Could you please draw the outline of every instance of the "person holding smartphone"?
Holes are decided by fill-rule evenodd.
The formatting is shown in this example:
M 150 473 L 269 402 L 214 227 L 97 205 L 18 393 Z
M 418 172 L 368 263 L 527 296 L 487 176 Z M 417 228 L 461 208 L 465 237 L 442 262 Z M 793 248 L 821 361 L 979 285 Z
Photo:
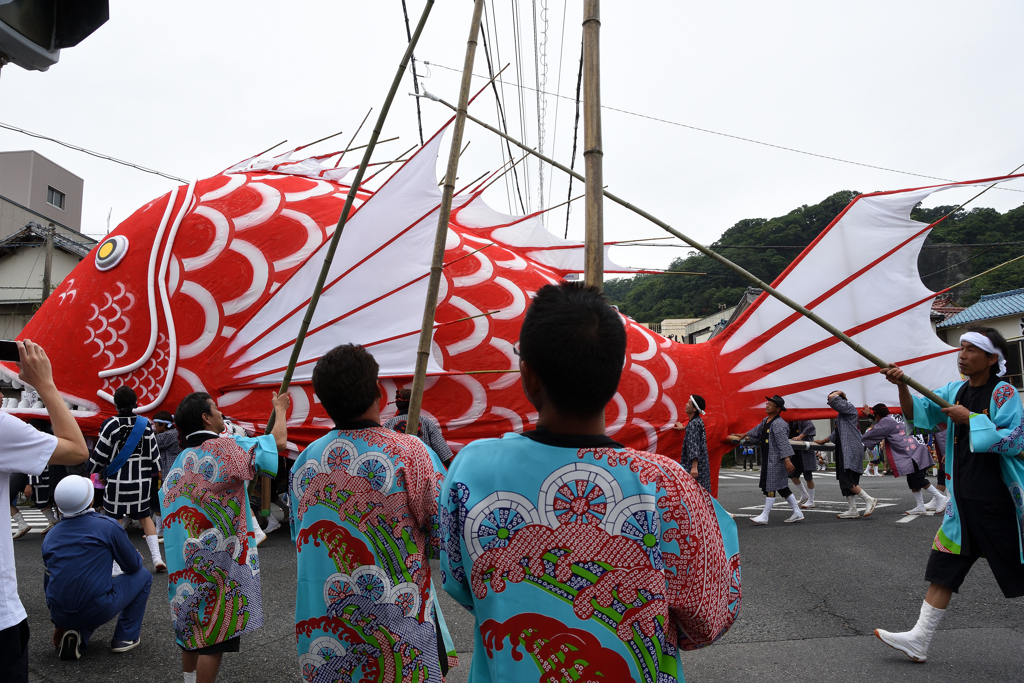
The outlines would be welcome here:
M 38 476 L 48 464 L 77 465 L 88 459 L 88 450 L 82 433 L 54 383 L 50 362 L 42 348 L 28 340 L 16 342 L 17 361 L 20 365 L 19 380 L 33 387 L 46 406 L 53 429 L 53 435 L 38 431 L 13 415 L 0 412 L 0 498 L 9 497 L 9 474 L 17 472 Z M 0 533 L 0 680 L 12 683 L 28 682 L 28 650 L 29 628 L 26 612 L 18 596 L 13 541 L 10 535 Z M 0 521 L 10 527 L 10 510 L 7 519 Z M 13 360 L 8 353 L 6 360 Z

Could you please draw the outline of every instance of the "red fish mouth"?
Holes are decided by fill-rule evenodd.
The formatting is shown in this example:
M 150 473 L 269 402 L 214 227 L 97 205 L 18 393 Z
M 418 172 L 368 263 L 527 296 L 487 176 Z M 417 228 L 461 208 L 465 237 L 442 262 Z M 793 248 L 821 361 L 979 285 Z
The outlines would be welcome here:
M 75 418 L 86 418 L 99 415 L 100 409 L 97 403 L 72 395 L 61 390 L 61 395 L 70 409 Z M 5 399 L 4 404 L 0 407 L 4 412 L 32 417 L 44 417 L 48 415 L 45 406 L 41 407 L 14 405 L 5 405 L 9 402 Z M 0 365 L 0 378 L 7 380 L 17 389 L 27 387 L 18 378 L 18 374 L 10 368 L 4 365 Z

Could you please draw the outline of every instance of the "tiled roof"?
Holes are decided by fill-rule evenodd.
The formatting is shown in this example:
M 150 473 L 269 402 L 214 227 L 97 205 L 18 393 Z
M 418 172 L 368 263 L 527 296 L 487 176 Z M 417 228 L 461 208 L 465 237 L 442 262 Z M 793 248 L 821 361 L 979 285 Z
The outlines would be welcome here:
M 938 324 L 936 328 L 945 328 L 954 327 L 968 323 L 1024 313 L 1024 289 L 1015 289 L 1010 291 L 982 296 L 978 302 L 968 307 Z

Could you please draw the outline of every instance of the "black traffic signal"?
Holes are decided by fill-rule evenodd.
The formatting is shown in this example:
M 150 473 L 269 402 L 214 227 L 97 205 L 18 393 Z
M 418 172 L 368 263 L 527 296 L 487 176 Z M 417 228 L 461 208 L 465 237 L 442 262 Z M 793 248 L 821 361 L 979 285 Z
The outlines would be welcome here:
M 58 61 L 61 49 L 75 46 L 109 19 L 108 0 L 9 0 L 0 4 L 0 67 L 9 62 L 30 70 L 44 71 Z

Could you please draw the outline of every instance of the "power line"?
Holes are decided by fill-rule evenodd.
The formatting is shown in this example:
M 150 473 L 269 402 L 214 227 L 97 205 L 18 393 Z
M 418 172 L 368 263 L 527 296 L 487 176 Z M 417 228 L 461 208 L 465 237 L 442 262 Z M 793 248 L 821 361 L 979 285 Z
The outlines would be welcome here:
M 98 158 L 110 161 L 142 171 L 164 177 L 185 184 L 189 181 L 155 170 L 140 166 L 136 164 L 119 159 L 83 148 L 60 140 L 3 123 L 0 123 L 0 127 L 5 129 L 24 134 L 28 136 L 53 142 L 68 148 L 88 154 Z
M 420 98 L 416 97 L 416 106 L 420 141 L 421 147 L 424 143 L 423 128 L 422 124 L 421 113 Z M 414 90 L 417 96 L 420 92 L 416 67 L 416 61 L 414 55 L 410 55 L 411 68 L 414 82 Z M 412 37 L 408 13 L 405 0 L 402 0 L 402 6 L 407 36 L 407 40 L 411 43 Z
M 944 182 L 958 182 L 953 179 L 938 177 L 869 164 L 816 153 L 708 129 L 648 115 L 602 104 L 601 108 L 678 127 L 768 147 L 781 150 L 813 157 L 868 168 Z M 461 70 L 455 69 L 431 62 L 423 62 L 432 66 L 461 73 Z M 525 85 L 510 82 L 509 85 L 522 89 L 531 90 L 535 89 Z M 570 100 L 574 98 L 556 93 L 544 93 L 550 96 Z M 1012 188 L 998 187 L 995 189 L 1017 192 L 1024 192 L 1024 190 Z M 484 77 L 473 74 L 477 78 Z

